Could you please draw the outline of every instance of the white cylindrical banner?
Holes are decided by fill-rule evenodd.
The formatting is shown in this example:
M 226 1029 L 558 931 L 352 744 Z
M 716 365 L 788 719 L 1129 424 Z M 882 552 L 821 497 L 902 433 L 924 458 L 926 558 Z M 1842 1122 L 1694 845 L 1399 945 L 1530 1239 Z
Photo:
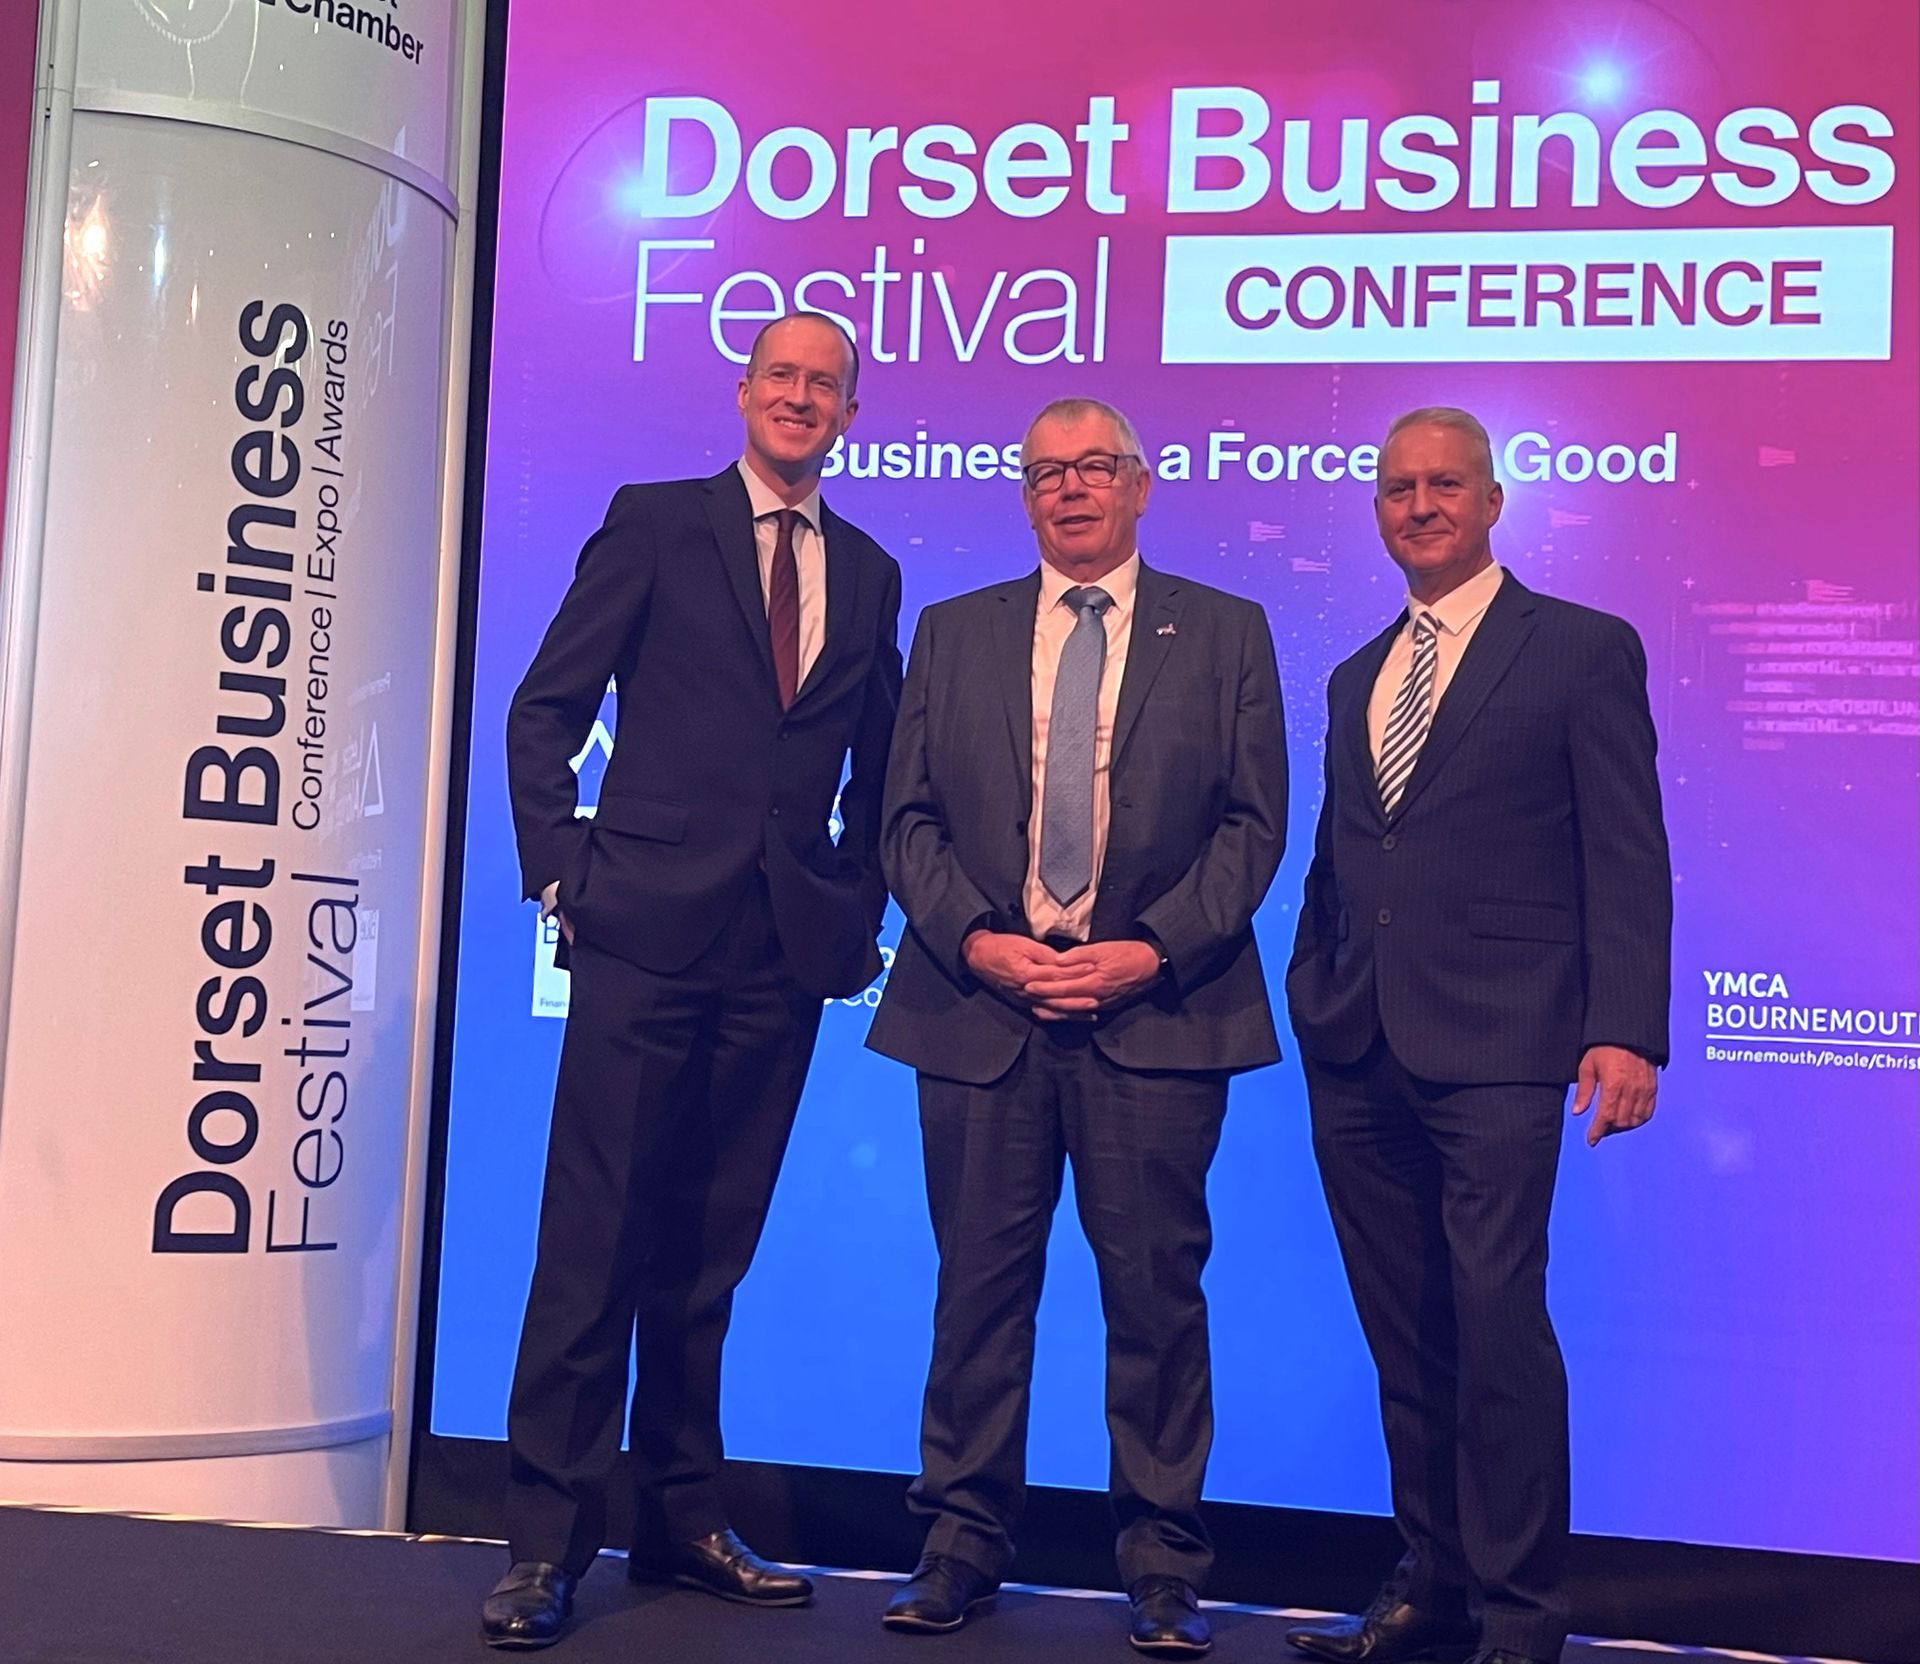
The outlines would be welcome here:
M 82 10 L 38 577 L 30 714 L 5 739 L 25 749 L 0 1149 L 0 1497 L 375 1524 L 392 1403 L 397 1285 L 416 1092 L 423 906 L 437 878 L 436 704 L 448 583 L 442 521 L 455 221 L 447 206 L 461 12 L 452 3 L 319 6 L 94 0 Z

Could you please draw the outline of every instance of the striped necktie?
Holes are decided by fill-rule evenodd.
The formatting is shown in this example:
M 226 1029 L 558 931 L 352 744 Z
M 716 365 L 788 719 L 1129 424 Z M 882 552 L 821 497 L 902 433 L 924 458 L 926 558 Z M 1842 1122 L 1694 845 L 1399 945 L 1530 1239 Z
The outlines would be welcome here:
M 1071 904 L 1091 884 L 1093 857 L 1093 786 L 1099 693 L 1107 648 L 1103 615 L 1114 603 L 1106 591 L 1094 585 L 1067 589 L 1060 601 L 1076 614 L 1076 622 L 1061 651 L 1050 708 L 1045 769 L 1039 876 L 1046 891 L 1062 908 Z
M 1413 625 L 1413 651 L 1408 670 L 1391 708 L 1376 769 L 1376 781 L 1384 811 L 1391 816 L 1404 793 L 1430 729 L 1437 662 L 1437 625 L 1432 613 L 1421 612 Z

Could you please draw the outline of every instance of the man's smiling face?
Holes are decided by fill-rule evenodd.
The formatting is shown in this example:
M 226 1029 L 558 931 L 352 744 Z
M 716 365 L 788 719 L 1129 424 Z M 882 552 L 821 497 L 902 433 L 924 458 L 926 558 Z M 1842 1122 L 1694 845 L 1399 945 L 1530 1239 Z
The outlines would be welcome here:
M 1375 498 L 1376 521 L 1385 549 L 1406 576 L 1410 591 L 1419 600 L 1437 600 L 1491 563 L 1490 532 L 1500 515 L 1504 496 L 1473 436 L 1460 428 L 1436 423 L 1415 423 L 1394 433 L 1380 457 Z
M 738 406 L 745 419 L 747 454 L 760 470 L 791 481 L 817 472 L 820 464 L 850 423 L 858 406 L 851 383 L 854 371 L 850 346 L 835 326 L 823 319 L 797 317 L 783 320 L 766 331 L 738 388 Z
M 1089 457 L 1122 457 L 1117 476 L 1104 485 L 1089 485 L 1076 468 L 1068 467 L 1057 486 L 1045 492 L 1023 487 L 1023 501 L 1044 561 L 1084 583 L 1120 565 L 1135 551 L 1137 523 L 1146 507 L 1151 474 L 1131 450 L 1111 418 L 1093 411 L 1072 417 L 1050 416 L 1037 423 L 1029 434 L 1023 460 L 1029 466 L 1040 463 L 1073 463 Z

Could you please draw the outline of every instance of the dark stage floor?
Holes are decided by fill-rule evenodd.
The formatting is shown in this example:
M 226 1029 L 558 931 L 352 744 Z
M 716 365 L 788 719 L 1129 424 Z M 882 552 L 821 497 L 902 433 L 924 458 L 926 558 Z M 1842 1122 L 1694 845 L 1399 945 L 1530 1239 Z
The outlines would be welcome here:
M 498 1544 L 261 1528 L 0 1507 L 0 1658 L 7 1664 L 455 1664 L 514 1656 L 490 1653 L 476 1636 L 476 1607 L 505 1562 Z M 692 1593 L 630 1586 L 620 1559 L 607 1556 L 582 1585 L 578 1626 L 562 1646 L 543 1655 L 561 1664 L 952 1664 L 1120 1664 L 1137 1657 L 1125 1643 L 1124 1606 L 1116 1597 L 1027 1590 L 1004 1592 L 996 1610 L 952 1636 L 913 1638 L 887 1634 L 876 1623 L 891 1579 L 852 1573 L 824 1576 L 811 1611 L 755 1611 Z M 1218 1664 L 1301 1664 L 1280 1638 L 1286 1619 L 1271 1611 L 1225 1606 L 1212 1609 Z M 1565 1664 L 1634 1664 L 1624 1643 L 1580 1643 L 1569 1648 Z

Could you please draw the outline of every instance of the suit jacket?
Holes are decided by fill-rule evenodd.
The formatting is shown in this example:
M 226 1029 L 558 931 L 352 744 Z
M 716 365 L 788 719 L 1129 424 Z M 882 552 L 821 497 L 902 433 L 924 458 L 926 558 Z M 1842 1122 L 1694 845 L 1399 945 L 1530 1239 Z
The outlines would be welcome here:
M 1377 676 L 1406 614 L 1335 670 L 1330 680 L 1325 791 L 1287 985 L 1292 1023 L 1304 1051 L 1333 1065 L 1356 1062 L 1382 1030 L 1396 1058 L 1416 1077 L 1456 1084 L 1571 1081 L 1584 1048 L 1600 1043 L 1630 1047 L 1664 1064 L 1668 1049 L 1671 879 L 1641 641 L 1623 619 L 1532 593 L 1508 571 L 1466 649 L 1393 816 L 1384 814 L 1376 787 L 1366 711 Z
M 886 901 L 877 848 L 883 768 L 899 698 L 899 566 L 867 536 L 823 506 L 827 612 L 824 645 L 787 711 L 779 703 L 746 488 L 732 466 L 713 478 L 620 488 L 512 702 L 507 729 L 509 783 L 525 893 L 532 897 L 557 878 L 560 907 L 580 938 L 662 975 L 682 971 L 716 940 L 757 869 L 764 867 L 779 937 L 797 981 L 821 998 L 855 994 L 880 968 L 874 939 Z M 610 675 L 617 686 L 615 745 L 592 820 L 575 819 L 576 780 L 569 763 L 588 736 Z M 839 803 L 844 829 L 836 846 L 827 825 L 849 751 L 853 764 Z
M 1275 873 L 1285 839 L 1287 766 L 1280 692 L 1269 627 L 1258 605 L 1142 565 L 1115 723 L 1109 776 L 1110 830 L 1091 926 L 1092 940 L 1150 938 L 1169 958 L 1162 982 L 1096 1024 L 1092 1042 L 1117 1064 L 1136 1069 L 1238 1070 L 1274 1062 L 1280 1056 L 1251 920 Z M 988 1084 L 1013 1065 L 1036 1024 L 1029 1014 L 973 977 L 961 959 L 961 942 L 975 926 L 1022 932 L 1032 774 L 1031 672 L 1038 572 L 929 607 L 919 621 L 890 762 L 882 841 L 884 869 L 909 921 L 867 1044 L 931 1075 Z

